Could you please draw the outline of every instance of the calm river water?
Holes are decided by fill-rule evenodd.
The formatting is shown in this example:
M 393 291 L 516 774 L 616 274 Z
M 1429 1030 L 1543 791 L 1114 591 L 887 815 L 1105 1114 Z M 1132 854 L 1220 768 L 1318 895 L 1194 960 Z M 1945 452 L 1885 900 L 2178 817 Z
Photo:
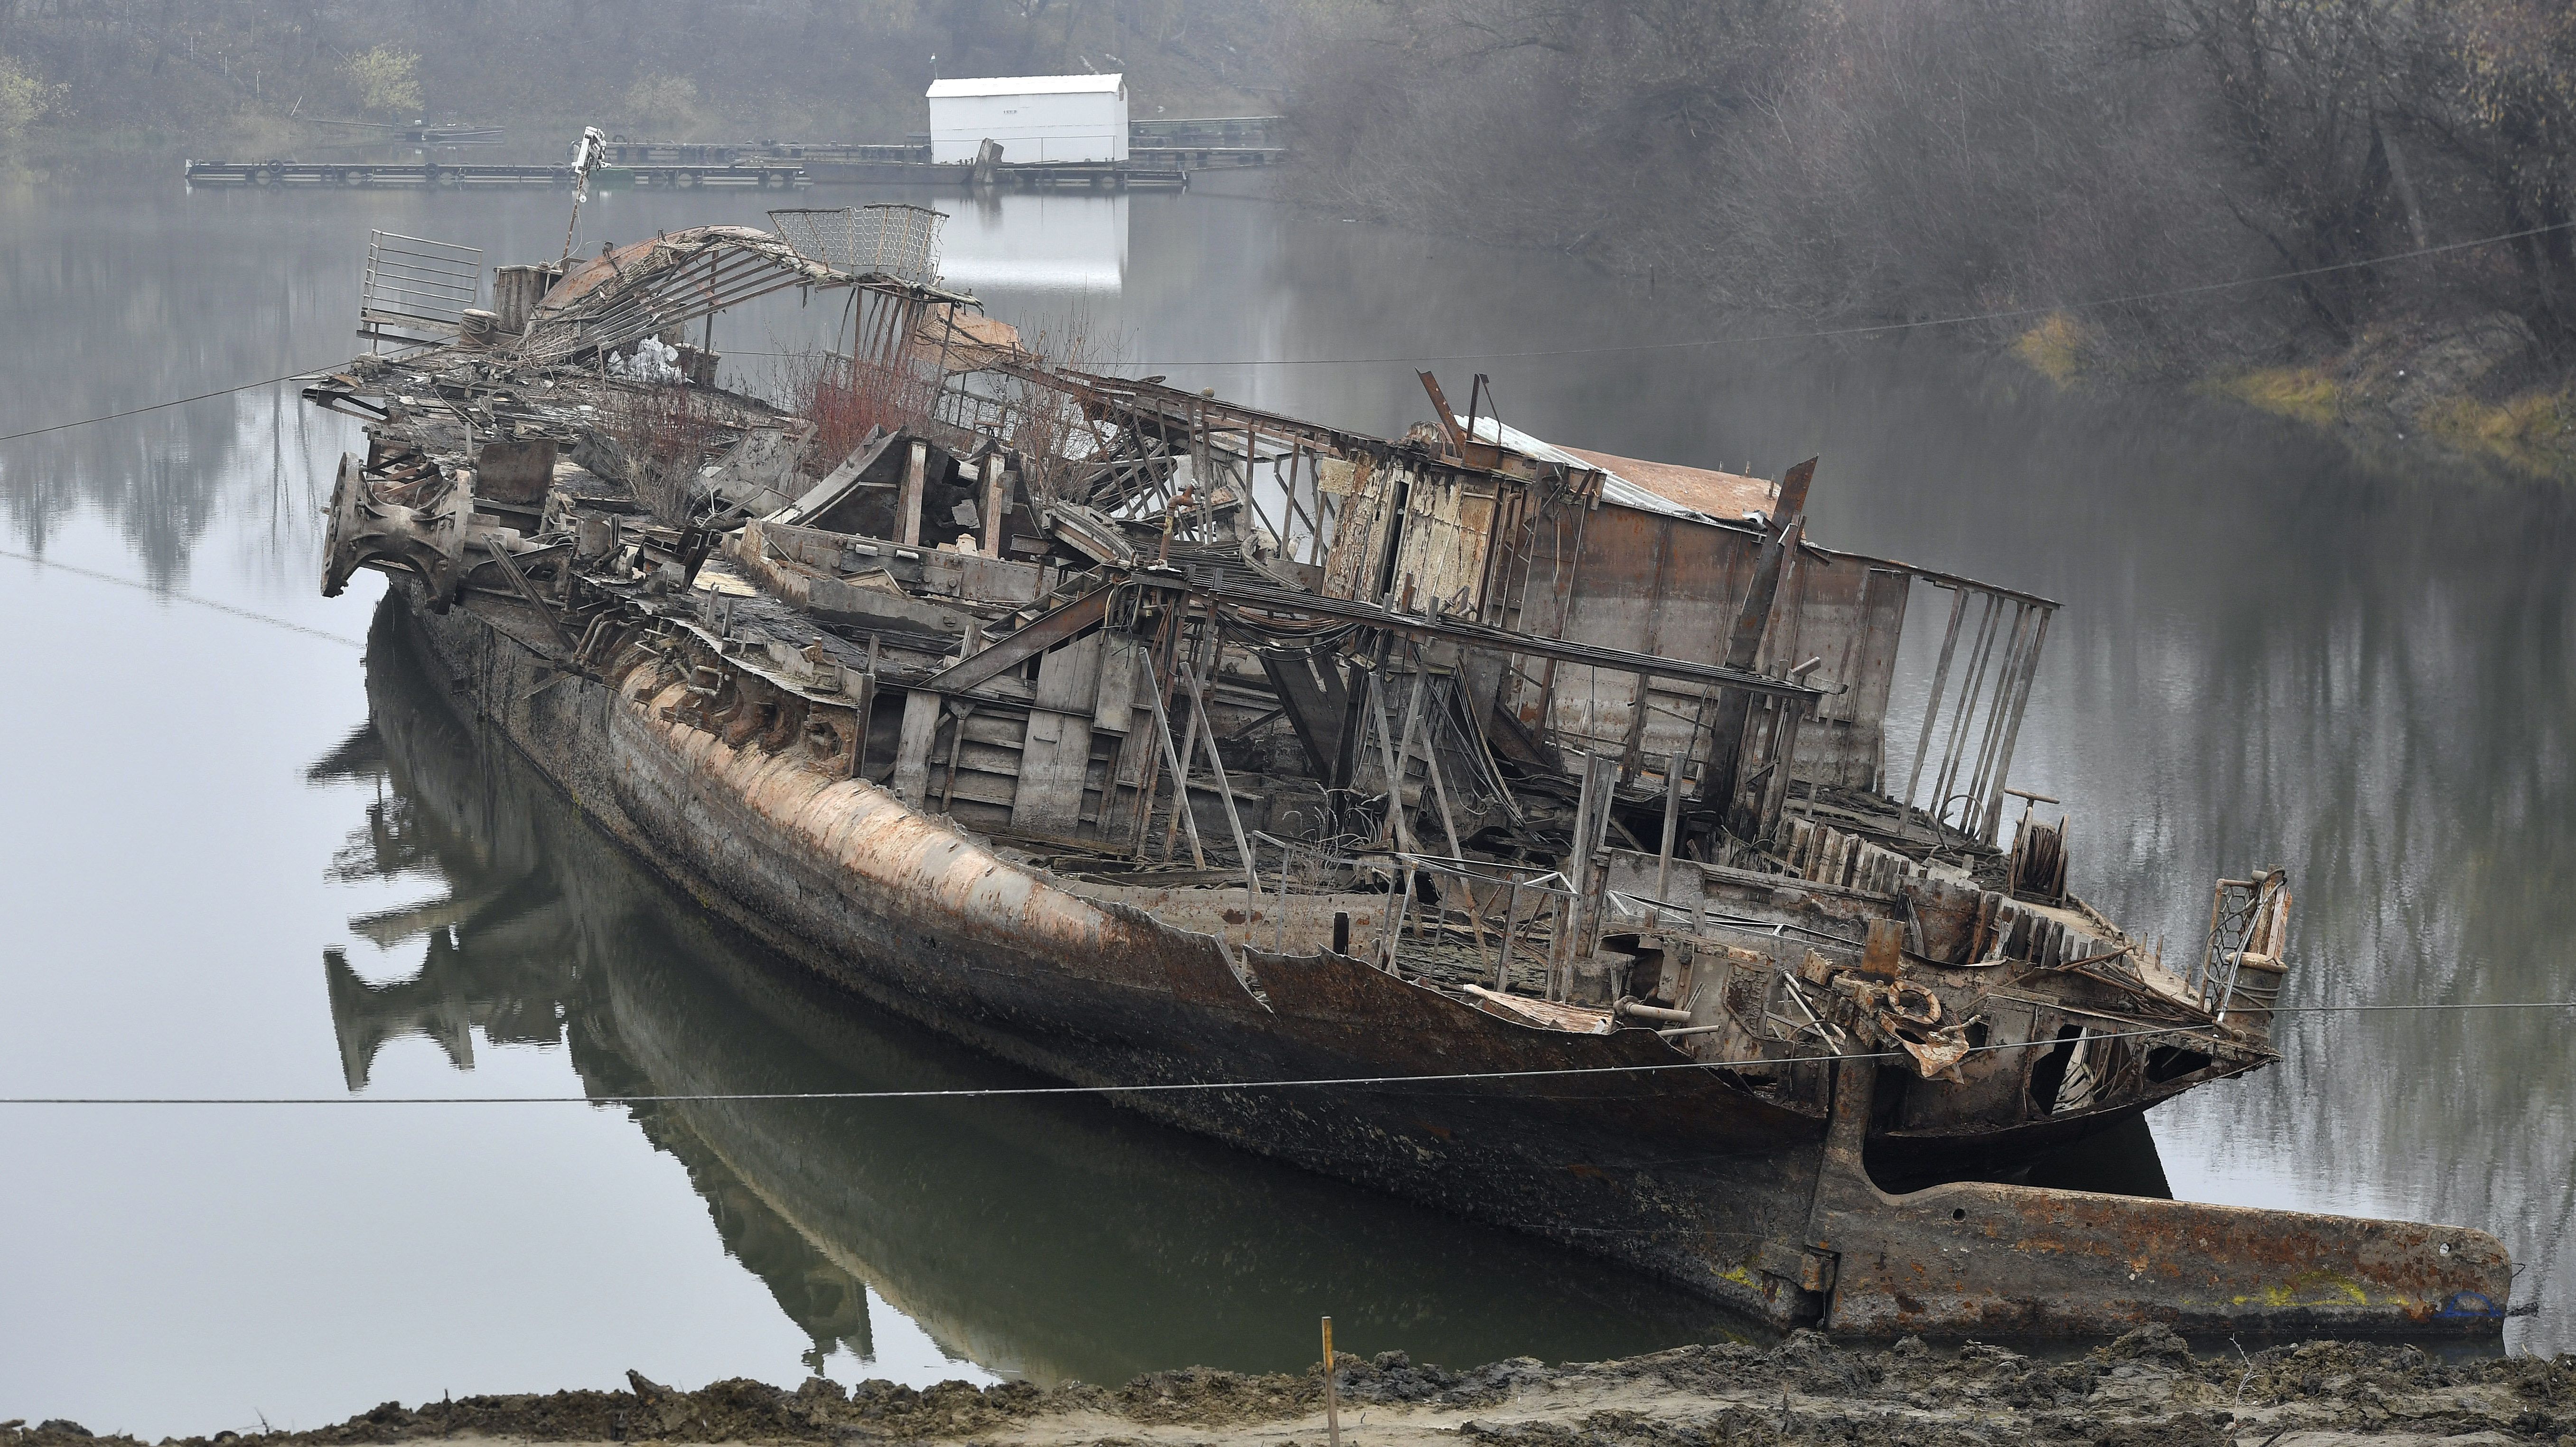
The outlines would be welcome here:
M 2292 996 L 2303 1005 L 2536 1001 L 2576 996 L 2576 508 L 2559 492 L 2365 468 L 2303 434 L 2206 403 L 2062 394 L 2010 364 L 1961 360 L 1933 339 L 1570 353 L 1711 334 L 1668 301 L 1563 261 L 1398 235 L 1241 196 L 949 199 L 948 272 L 1005 318 L 1276 409 L 1389 433 L 1428 413 L 1408 365 L 1375 359 L 1431 355 L 1454 396 L 1487 370 L 1510 422 L 1566 444 L 1768 472 L 1816 452 L 1815 535 L 2063 598 L 2013 780 L 2066 801 L 2077 890 L 2136 927 L 2189 939 L 2217 875 L 2283 862 L 2298 892 Z M 625 1107 L 572 1104 L 0 1106 L 0 1413 L 153 1435 L 328 1422 L 386 1399 L 728 1377 L 1117 1379 L 1155 1366 L 1300 1367 L 1324 1311 L 1348 1347 L 1450 1362 L 1628 1353 L 1733 1331 L 1710 1307 L 1620 1271 L 1203 1145 L 1085 1103 Z M 451 715 L 439 689 L 370 635 L 374 580 L 333 602 L 317 597 L 318 506 L 354 429 L 270 386 L 0 446 L 0 595 L 12 707 L 0 711 L 0 1096 L 468 1097 L 830 1090 L 1013 1082 L 1012 1073 L 809 992 L 773 962 L 708 928 Z M 187 193 L 158 180 L 126 189 L 0 191 L 0 433 L 142 406 L 346 357 L 370 227 L 479 245 L 493 264 L 556 254 L 563 197 Z M 2151 1120 L 2177 1194 L 2199 1199 L 2435 1218 L 2498 1231 L 2522 1263 L 2513 1347 L 2576 1348 L 2576 1009 L 2299 1014 L 2281 1068 L 2194 1094 Z M 717 346 L 748 385 L 838 316 L 785 299 L 718 324 Z M 643 198 L 594 199 L 583 246 L 709 220 L 761 221 L 753 197 Z

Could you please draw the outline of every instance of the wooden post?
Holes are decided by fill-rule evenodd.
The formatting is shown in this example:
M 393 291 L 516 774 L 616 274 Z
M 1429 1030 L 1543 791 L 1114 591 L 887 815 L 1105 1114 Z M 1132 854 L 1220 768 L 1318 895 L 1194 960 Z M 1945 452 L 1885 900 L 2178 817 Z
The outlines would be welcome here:
M 856 712 L 856 734 L 850 750 L 849 777 L 864 778 L 868 733 L 877 690 L 881 635 L 871 632 L 866 666 L 857 695 Z
M 1984 594 L 1986 605 L 1972 644 L 1967 673 L 1963 681 L 1959 700 L 1953 711 L 1943 757 L 1930 804 L 1937 840 L 1938 826 L 1946 815 L 1950 788 L 1965 750 L 1966 733 L 1982 692 L 1984 675 L 1997 625 L 2005 600 L 1998 595 Z
M 1005 472 L 1002 455 L 998 452 L 985 457 L 981 468 L 982 498 L 983 548 L 986 556 L 1001 557 L 1006 540 L 1003 523 L 1003 516 L 1006 500 L 1004 485 Z
M 1666 759 L 1667 779 L 1664 817 L 1654 897 L 1659 900 L 1669 900 L 1668 888 L 1671 866 L 1674 859 L 1684 777 L 1686 754 L 1676 751 Z
M 713 357 L 712 334 L 715 311 L 714 298 L 716 290 L 718 269 L 721 258 L 712 251 L 709 256 L 708 277 L 703 291 L 710 309 L 704 319 L 700 355 L 706 357 Z M 708 385 L 712 385 L 713 375 L 710 367 Z
M 1751 842 L 1761 845 L 1785 811 L 1796 750 L 1796 740 L 1807 702 L 1800 698 L 1784 697 L 1777 700 L 1772 747 L 1773 773 L 1767 784 L 1756 812 L 1755 838 Z
M 1438 758 L 1436 738 L 1425 741 L 1426 769 L 1438 809 L 1452 860 L 1464 862 L 1463 844 L 1455 823 L 1454 813 Z M 1461 870 L 1455 876 L 1467 900 L 1467 916 L 1480 953 L 1487 943 L 1480 906 L 1470 877 Z
M 927 457 L 927 444 L 916 439 L 910 445 L 906 468 L 898 498 L 898 540 L 906 546 L 919 546 L 921 533 L 921 517 Z
M 1165 664 L 1172 674 L 1171 680 L 1158 684 L 1158 696 L 1167 715 L 1176 709 L 1179 701 L 1177 681 L 1183 670 L 1195 676 L 1199 665 L 1202 635 L 1185 622 L 1175 629 L 1171 647 L 1167 650 Z M 1177 811 L 1168 817 L 1161 851 L 1166 864 L 1172 859 L 1179 825 L 1186 816 L 1195 830 L 1195 815 Z M 1187 805 L 1187 775 L 1184 767 L 1175 781 L 1175 798 Z M 1165 729 L 1166 738 L 1170 737 L 1171 729 L 1167 722 Z M 1198 866 L 1205 867 L 1203 857 Z M 1181 652 L 1186 645 L 1187 656 Z
M 1953 600 L 1943 642 L 1925 706 L 1918 741 L 1901 805 L 1912 808 L 1933 736 L 1936 719 L 1943 697 L 1968 599 L 1965 588 L 1952 588 Z M 1907 829 L 1908 821 L 1901 808 L 1899 821 L 1901 834 Z
M 1396 907 L 1384 915 L 1379 966 L 1385 973 L 1398 974 L 1397 961 L 1404 925 L 1409 917 L 1409 907 L 1413 897 L 1413 872 L 1408 864 L 1398 876 L 1395 891 L 1389 898 Z
M 1414 852 L 1410 829 L 1404 820 L 1401 795 L 1402 765 L 1394 751 L 1393 736 L 1379 683 L 1384 671 L 1382 667 L 1372 673 L 1369 694 L 1388 782 L 1388 818 L 1393 838 L 1398 848 L 1408 853 Z
M 1186 827 L 1195 867 L 1202 869 L 1206 867 L 1203 849 L 1187 793 L 1187 773 L 1178 756 L 1163 705 L 1160 681 L 1149 677 L 1148 699 L 1164 761 L 1173 773 L 1177 816 Z M 1167 842 L 1165 854 L 1168 860 L 1170 850 Z M 1147 662 L 1149 673 L 1152 667 L 1150 657 Z
M 1145 858 L 1154 795 L 1159 786 L 1160 752 L 1147 746 L 1138 764 L 1130 856 L 1140 860 Z M 1159 689 L 1160 685 L 1153 664 L 1153 654 L 1163 650 L 1173 631 L 1172 621 L 1166 615 L 1155 638 L 1145 640 L 1137 655 L 1149 688 Z
M 1230 784 L 1222 763 L 1205 700 L 1194 673 L 1184 672 L 1182 680 L 1190 696 L 1198 740 L 1203 742 L 1230 829 L 1241 859 L 1249 890 L 1246 907 L 1247 942 L 1250 936 L 1250 916 L 1260 897 L 1260 887 L 1252 850 L 1231 793 Z
M 1567 864 L 1569 894 L 1560 910 L 1548 992 L 1550 1000 L 1561 1000 L 1569 994 L 1573 967 L 1577 959 L 1592 953 L 1592 921 L 1590 908 L 1592 863 L 1608 813 L 1616 759 L 1601 755 L 1586 755 L 1571 852 Z
M 916 688 L 905 694 L 893 779 L 893 792 L 907 804 L 919 810 L 926 807 L 928 795 L 928 758 L 943 711 L 940 695 Z
M 1734 620 L 1721 661 L 1728 667 L 1751 670 L 1757 663 L 1786 570 L 1794 565 L 1802 539 L 1802 512 L 1817 460 L 1812 458 L 1789 469 L 1783 477 L 1772 520 L 1778 531 L 1763 543 L 1747 592 Z M 1721 819 L 1732 806 L 1739 782 L 1737 776 L 1752 699 L 1741 689 L 1721 689 L 1699 798 L 1703 806 L 1718 811 Z
M 1326 1316 L 1321 1319 L 1322 1350 L 1324 1391 L 1329 1441 L 1329 1447 L 1340 1447 L 1338 1416 L 1337 1386 L 1334 1377 L 1334 1355 L 1332 1341 L 1332 1318 Z
M 1577 944 L 1582 958 L 1589 958 L 1597 947 L 1602 903 L 1605 894 L 1608 871 L 1607 861 L 1598 857 L 1606 847 L 1606 832 L 1615 801 L 1616 759 L 1606 756 L 1595 756 L 1588 760 L 1588 768 L 1593 775 L 1593 812 L 1584 820 L 1583 869 L 1577 894 L 1578 920 Z M 1572 968 L 1568 968 L 1566 998 L 1571 998 Z
M 1293 868 L 1292 845 L 1282 842 L 1283 854 L 1280 867 L 1280 881 L 1276 908 L 1278 912 L 1274 932 L 1274 954 L 1284 954 L 1286 924 L 1290 877 Z
M 1981 837 L 1990 845 L 1997 838 L 2004 790 L 2020 727 L 2035 680 L 2040 654 L 2053 610 L 2042 610 L 2039 614 L 2034 639 L 2026 651 L 2026 658 L 2018 690 L 2012 702 L 2009 717 L 1992 778 L 1993 790 L 1992 801 L 1984 823 Z

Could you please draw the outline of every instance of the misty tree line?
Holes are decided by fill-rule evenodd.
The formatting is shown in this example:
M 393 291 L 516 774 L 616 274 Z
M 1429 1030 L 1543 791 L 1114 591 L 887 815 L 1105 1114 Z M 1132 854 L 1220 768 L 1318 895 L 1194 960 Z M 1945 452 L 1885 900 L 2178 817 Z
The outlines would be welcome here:
M 1140 115 L 1289 110 L 1310 195 L 1353 214 L 1574 251 L 1732 305 L 1834 319 L 1909 319 L 2166 291 L 2264 271 L 2307 270 L 2570 221 L 2576 206 L 2576 7 L 2565 0 L 1294 0 L 0 0 L 0 145 L 41 136 L 59 149 L 200 145 L 228 134 L 285 150 L 311 139 L 307 118 L 504 120 L 532 139 L 587 123 L 659 138 L 894 139 L 923 126 L 920 93 L 930 76 L 1124 70 Z M 2083 312 L 2094 347 L 2120 362 L 2203 367 L 2301 338 L 2338 346 L 2411 317 L 2508 316 L 2543 357 L 2576 362 L 2576 232 L 2561 229 L 2473 252 Z
M 1394 0 L 1346 6 L 1306 32 L 1298 116 L 1319 194 L 1367 213 L 1587 253 L 1746 306 L 1833 318 L 1900 319 L 2156 292 L 2265 271 L 2307 270 L 2570 221 L 2576 188 L 2576 7 L 2558 0 Z M 2211 352 L 2242 356 L 2297 332 L 2338 346 L 2397 317 L 2508 313 L 2530 328 L 2538 352 L 2565 362 L 2576 347 L 2576 233 L 2562 229 L 2461 255 L 2320 274 L 2289 284 L 2087 312 L 2131 361 L 2208 365 Z
M 86 143 L 129 149 L 250 135 L 283 146 L 313 135 L 292 125 L 316 117 L 378 121 L 446 119 L 505 122 L 533 137 L 595 123 L 639 138 L 895 140 L 923 128 L 922 90 L 934 76 L 1126 70 L 1152 105 L 1179 101 L 1238 111 L 1259 101 L 1241 87 L 1274 82 L 1277 18 L 1255 0 L 408 0 L 0 0 L 0 149 L 12 142 L 8 123 L 59 153 Z

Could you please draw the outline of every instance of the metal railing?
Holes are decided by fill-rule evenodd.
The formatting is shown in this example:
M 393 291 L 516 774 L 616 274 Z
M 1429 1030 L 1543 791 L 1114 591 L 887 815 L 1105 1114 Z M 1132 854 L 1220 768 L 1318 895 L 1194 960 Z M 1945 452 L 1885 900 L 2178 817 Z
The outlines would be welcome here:
M 2261 870 L 2248 879 L 2219 879 L 2214 889 L 2212 914 L 2206 944 L 2186 983 L 2193 998 L 2222 1020 L 2232 1011 L 2268 1015 L 2278 997 L 2285 975 L 2286 921 L 2290 898 L 2284 869 Z
M 1564 874 L 1553 867 L 1458 859 L 1409 851 L 1290 841 L 1256 830 L 1248 836 L 1256 854 L 1276 849 L 1278 862 L 1265 893 L 1273 922 L 1269 943 L 1274 952 L 1285 952 L 1291 896 L 1352 892 L 1375 893 L 1381 876 L 1389 899 L 1372 943 L 1356 953 L 1387 973 L 1401 973 L 1409 957 L 1417 966 L 1446 963 L 1444 974 L 1458 974 L 1463 963 L 1483 987 L 1508 994 L 1514 965 L 1538 965 L 1547 972 L 1545 997 L 1554 1001 L 1564 996 L 1564 931 L 1574 918 L 1577 895 Z M 1422 900 L 1417 878 L 1430 878 L 1438 903 Z M 1542 941 L 1527 938 L 1534 927 L 1541 931 Z M 1247 942 L 1260 943 L 1256 930 Z
M 474 247 L 372 230 L 362 282 L 358 334 L 369 339 L 371 355 L 385 341 L 401 346 L 433 344 L 454 338 L 462 328 L 464 312 L 480 303 L 484 252 Z

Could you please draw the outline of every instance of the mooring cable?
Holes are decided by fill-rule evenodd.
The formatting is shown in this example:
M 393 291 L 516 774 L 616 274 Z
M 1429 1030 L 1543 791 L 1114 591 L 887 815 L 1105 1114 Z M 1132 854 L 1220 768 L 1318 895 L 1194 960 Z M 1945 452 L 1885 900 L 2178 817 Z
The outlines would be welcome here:
M 277 377 L 242 383 L 190 396 L 75 420 L 0 435 L 0 443 L 111 421 L 225 396 L 242 391 L 294 381 L 328 370 L 328 368 L 306 368 Z M 345 365 L 347 358 L 329 365 Z
M 154 597 L 187 603 L 349 647 L 365 648 L 364 640 L 315 628 L 273 615 L 261 613 L 193 594 L 161 589 L 147 582 L 17 551 L 0 549 L 0 557 L 24 562 L 144 592 Z
M 995 1098 L 1355 1087 L 1755 1068 L 1799 1064 L 1912 1058 L 1899 1050 L 1717 1061 L 1689 1061 L 1502 1071 L 1264 1080 L 892 1090 L 516 1096 L 426 1096 L 110 1097 L 0 1097 L 0 1105 L 335 1105 L 638 1104 L 795 1101 L 981 1100 Z M 2295 1007 L 2300 1009 L 2375 1008 L 2407 1009 L 2576 1008 L 2576 1000 L 2455 1006 Z M 2022 1049 L 2046 1049 L 2077 1043 L 2072 1037 L 1967 1047 L 1963 1055 Z M 2189 1026 L 2170 1026 L 2081 1036 L 2086 1042 L 2187 1033 Z

